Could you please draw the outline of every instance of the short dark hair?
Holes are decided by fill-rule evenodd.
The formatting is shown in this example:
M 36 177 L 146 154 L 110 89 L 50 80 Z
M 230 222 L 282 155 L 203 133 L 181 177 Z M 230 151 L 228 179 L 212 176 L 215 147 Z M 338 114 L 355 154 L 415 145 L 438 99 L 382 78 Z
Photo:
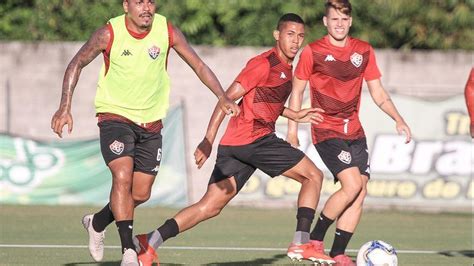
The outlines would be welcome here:
M 280 31 L 283 25 L 284 24 L 288 22 L 293 22 L 301 24 L 305 24 L 304 20 L 298 15 L 294 13 L 287 13 L 282 16 L 281 16 L 279 20 L 276 29 Z
M 335 10 L 340 12 L 348 16 L 351 16 L 352 8 L 351 4 L 349 0 L 327 0 L 327 1 L 325 5 L 325 15 L 327 16 L 329 12 L 330 8 L 334 8 Z

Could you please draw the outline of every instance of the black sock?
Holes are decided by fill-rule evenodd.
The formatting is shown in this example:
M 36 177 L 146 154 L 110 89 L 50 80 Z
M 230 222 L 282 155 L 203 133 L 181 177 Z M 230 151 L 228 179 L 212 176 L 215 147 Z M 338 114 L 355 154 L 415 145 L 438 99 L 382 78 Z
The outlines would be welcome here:
M 297 224 L 296 231 L 300 231 L 309 233 L 315 214 L 315 210 L 307 207 L 299 207 L 297 211 L 297 217 L 296 215 L 297 220 Z
M 313 229 L 310 235 L 310 239 L 313 240 L 323 241 L 324 238 L 327 231 L 330 226 L 334 221 L 335 220 L 332 220 L 327 217 L 321 212 L 316 225 Z
M 177 223 L 175 219 L 173 217 L 172 219 L 168 219 L 164 224 L 157 229 L 157 230 L 160 234 L 162 238 L 163 242 L 172 237 L 175 237 L 179 232 L 179 228 Z
M 125 220 L 121 221 L 116 221 L 116 223 L 118 230 L 121 242 L 122 248 L 122 252 L 123 254 L 126 249 L 131 249 L 135 250 L 135 249 L 132 238 L 133 236 L 133 220 Z
M 336 229 L 335 237 L 334 240 L 330 254 L 331 257 L 334 257 L 338 255 L 346 253 L 345 252 L 345 250 L 353 234 L 353 233 L 348 232 L 340 229 Z
M 98 212 L 94 214 L 94 217 L 92 221 L 92 225 L 94 229 L 96 232 L 100 232 L 104 231 L 107 226 L 115 220 L 112 212 L 110 207 L 110 203 L 108 203 L 103 209 Z

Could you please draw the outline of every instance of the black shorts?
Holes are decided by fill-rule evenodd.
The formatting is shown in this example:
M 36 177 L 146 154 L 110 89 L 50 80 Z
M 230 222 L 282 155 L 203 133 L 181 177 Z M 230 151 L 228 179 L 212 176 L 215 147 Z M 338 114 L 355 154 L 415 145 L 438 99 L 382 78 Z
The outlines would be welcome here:
M 358 167 L 361 174 L 370 178 L 370 166 L 368 150 L 366 138 L 362 138 L 354 140 L 330 139 L 314 145 L 324 163 L 334 176 L 335 182 L 338 182 L 337 174 L 346 169 L 352 167 Z
M 303 152 L 293 147 L 287 142 L 279 138 L 273 133 L 258 139 L 250 144 L 238 146 L 219 145 L 217 155 L 216 163 L 210 179 L 209 184 L 216 183 L 232 176 L 235 178 L 237 185 L 237 190 L 239 192 L 257 168 L 269 175 L 270 177 L 274 177 L 280 175 L 293 167 L 301 161 L 305 156 Z
M 102 155 L 107 165 L 112 161 L 120 157 L 129 156 L 134 159 L 134 172 L 141 172 L 152 175 L 157 175 L 161 161 L 162 153 L 162 140 L 161 131 L 157 132 L 149 132 L 145 129 L 135 124 L 118 121 L 106 120 L 98 123 L 100 130 L 100 142 Z

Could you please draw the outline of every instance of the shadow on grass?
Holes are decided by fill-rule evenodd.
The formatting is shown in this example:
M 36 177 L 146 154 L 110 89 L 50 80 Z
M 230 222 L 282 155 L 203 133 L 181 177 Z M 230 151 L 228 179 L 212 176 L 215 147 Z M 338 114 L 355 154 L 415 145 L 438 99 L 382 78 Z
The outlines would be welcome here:
M 64 264 L 61 265 L 64 266 L 81 266 L 86 265 L 105 266 L 115 266 L 120 265 L 121 261 L 105 261 L 103 262 L 75 262 Z M 160 263 L 160 265 L 173 266 L 183 265 L 184 264 L 169 263 L 163 262 L 165 263 Z M 152 264 L 155 265 L 157 264 Z
M 301 265 L 301 263 L 315 265 L 309 261 L 297 262 L 293 262 L 289 260 L 285 254 L 279 254 L 272 257 L 264 258 L 260 258 L 252 260 L 247 260 L 228 262 L 219 262 L 203 264 L 200 265 L 213 266 L 230 266 L 237 265 L 235 266 L 244 265 L 264 265 L 273 264 L 283 259 L 288 259 L 288 263 L 278 263 L 278 265 Z M 63 264 L 63 266 L 72 266 L 87 265 L 110 266 L 115 265 L 120 265 L 120 261 L 109 261 L 107 262 L 94 263 L 88 262 L 77 262 L 73 263 Z M 160 265 L 165 266 L 172 266 L 183 265 L 185 264 L 170 263 L 164 262 L 160 262 Z M 352 259 L 355 260 L 355 257 L 351 256 Z M 459 253 L 463 251 L 455 251 Z M 470 252 L 472 256 L 472 251 L 470 251 Z
M 474 250 L 449 250 L 447 251 L 442 251 L 438 252 L 438 254 L 443 255 L 449 257 L 458 257 L 462 256 L 472 258 L 474 258 Z
M 279 261 L 283 259 L 287 259 L 288 261 L 289 262 L 285 263 L 278 262 L 278 265 L 301 265 L 302 263 L 312 265 L 316 265 L 313 263 L 309 261 L 296 262 L 298 261 L 293 262 L 288 259 L 290 258 L 287 258 L 286 254 L 279 254 L 272 257 L 266 258 L 261 258 L 253 260 L 242 261 L 226 262 L 220 262 L 204 264 L 202 265 L 211 266 L 218 266 L 225 265 L 223 266 L 242 265 L 265 265 L 277 263 L 277 261 Z M 166 264 L 161 264 L 164 265 Z
M 88 261 L 90 262 L 75 262 L 64 264 L 61 265 L 66 266 L 70 266 L 87 265 L 93 265 L 106 266 L 110 266 L 114 265 L 115 266 L 120 265 L 121 261 L 114 261 L 96 262 L 92 262 Z

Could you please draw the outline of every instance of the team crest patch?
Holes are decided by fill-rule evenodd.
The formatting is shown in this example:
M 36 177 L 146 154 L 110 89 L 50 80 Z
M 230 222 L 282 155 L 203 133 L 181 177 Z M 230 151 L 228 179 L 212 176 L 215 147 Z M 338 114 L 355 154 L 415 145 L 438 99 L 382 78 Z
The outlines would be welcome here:
M 357 53 L 353 53 L 350 58 L 353 65 L 358 68 L 359 67 L 362 65 L 363 59 L 362 55 L 361 55 Z
M 338 159 L 342 162 L 346 164 L 350 164 L 351 162 L 351 154 L 349 152 L 342 150 L 340 154 L 338 155 Z
M 124 148 L 124 143 L 120 142 L 116 140 L 111 144 L 109 146 L 110 149 L 114 154 L 119 155 L 123 152 Z
M 159 56 L 160 52 L 160 48 L 154 45 L 152 47 L 148 49 L 148 52 L 150 56 L 152 59 L 156 59 Z

